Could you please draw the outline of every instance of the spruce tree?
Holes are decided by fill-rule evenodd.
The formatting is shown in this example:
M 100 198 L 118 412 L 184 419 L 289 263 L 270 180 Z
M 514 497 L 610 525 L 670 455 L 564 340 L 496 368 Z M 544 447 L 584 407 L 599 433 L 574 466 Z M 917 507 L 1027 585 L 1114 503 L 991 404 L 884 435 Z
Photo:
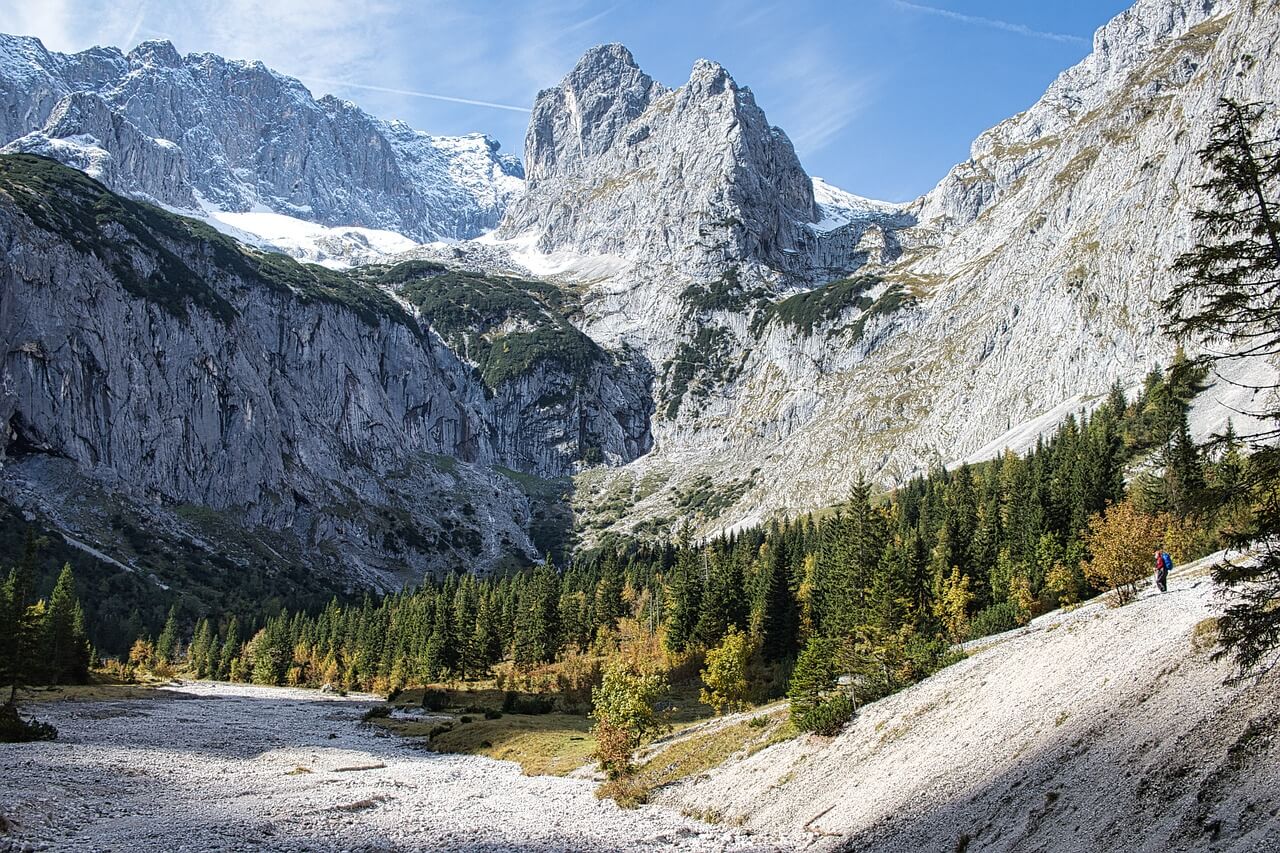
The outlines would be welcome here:
M 176 602 L 169 610 L 165 623 L 156 643 L 156 650 L 157 656 L 162 663 L 169 664 L 175 662 L 175 657 L 178 641 L 178 631 L 177 622 L 178 610 Z
M 703 584 L 701 562 L 692 548 L 686 546 L 681 548 L 666 588 L 667 614 L 667 631 L 664 643 L 670 651 L 678 653 L 683 652 L 696 641 L 702 601 Z
M 89 643 L 84 631 L 82 612 L 75 593 L 74 575 L 69 564 L 64 564 L 49 601 L 45 626 L 46 644 L 45 658 L 50 682 L 55 684 L 65 681 L 80 683 L 88 679 L 89 659 Z
M 6 705 L 15 704 L 17 689 L 32 678 L 38 659 L 35 651 L 41 626 L 42 615 L 32 612 L 39 549 L 44 545 L 44 539 L 38 539 L 28 531 L 25 538 L 22 556 L 9 573 L 0 602 L 5 607 L 0 617 L 0 683 L 9 687 Z
M 232 680 L 232 666 L 240 651 L 240 629 L 237 617 L 231 616 L 220 652 L 217 672 L 215 678 L 223 680 Z
M 1209 140 L 1198 156 L 1212 175 L 1201 187 L 1213 202 L 1194 214 L 1202 232 L 1195 248 L 1179 257 L 1173 268 L 1181 275 L 1165 304 L 1172 332 L 1209 341 L 1203 361 L 1213 366 L 1248 357 L 1280 356 L 1280 202 L 1276 193 L 1280 178 L 1280 139 L 1261 130 L 1275 125 L 1266 105 L 1222 100 Z M 1254 549 L 1257 559 L 1222 562 L 1213 575 L 1229 599 L 1218 628 L 1226 653 L 1232 654 L 1242 672 L 1277 662 L 1273 654 L 1280 645 L 1280 453 L 1265 440 L 1280 435 L 1280 407 L 1273 403 L 1249 414 L 1271 422 L 1268 428 L 1247 438 L 1255 447 L 1242 488 L 1254 507 L 1250 524 L 1234 536 L 1237 547 Z M 1275 391 L 1276 385 L 1265 385 L 1256 390 Z

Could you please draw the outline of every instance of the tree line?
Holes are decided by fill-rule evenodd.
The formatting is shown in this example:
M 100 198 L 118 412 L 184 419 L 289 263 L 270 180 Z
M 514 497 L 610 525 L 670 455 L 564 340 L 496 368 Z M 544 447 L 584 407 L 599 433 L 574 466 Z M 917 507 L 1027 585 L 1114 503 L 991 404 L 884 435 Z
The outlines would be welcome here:
M 783 693 L 793 660 L 817 637 L 833 671 L 864 673 L 866 699 L 914 682 L 947 661 L 953 643 L 1023 624 L 1036 615 L 1101 591 L 1107 583 L 1087 574 L 1089 522 L 1125 500 L 1159 523 L 1154 533 L 1169 549 L 1197 555 L 1216 545 L 1215 519 L 1197 516 L 1199 508 L 1225 504 L 1248 461 L 1231 445 L 1208 455 L 1190 441 L 1186 411 L 1203 375 L 1182 360 L 1167 375 L 1154 371 L 1131 402 L 1117 386 L 1090 414 L 1071 418 L 1029 452 L 920 476 L 889 495 L 877 495 L 866 481 L 855 485 L 848 500 L 825 516 L 800 516 L 696 544 L 685 531 L 668 544 L 619 541 L 580 556 L 562 570 L 550 563 L 500 577 L 455 575 L 400 593 L 347 605 L 335 600 L 318 612 L 282 612 L 255 626 L 247 618 L 210 616 L 184 626 L 175 608 L 158 638 L 134 645 L 134 663 L 187 666 L 198 677 L 392 692 L 405 686 L 484 677 L 502 660 L 525 672 L 576 652 L 609 655 L 621 619 L 655 638 L 672 658 L 701 656 L 735 635 L 750 649 L 750 695 L 761 700 Z M 1139 456 L 1154 458 L 1165 474 L 1144 476 L 1126 489 L 1124 469 Z
M 83 610 L 75 590 L 75 580 L 70 564 L 64 565 L 48 599 L 37 598 L 35 588 L 37 555 L 41 542 L 28 536 L 22 555 L 0 587 L 0 684 L 5 690 L 5 697 L 0 704 L 0 741 L 36 739 L 55 735 L 51 726 L 24 720 L 17 715 L 16 701 L 18 689 L 28 684 L 80 683 L 88 679 L 92 654 L 85 628 Z

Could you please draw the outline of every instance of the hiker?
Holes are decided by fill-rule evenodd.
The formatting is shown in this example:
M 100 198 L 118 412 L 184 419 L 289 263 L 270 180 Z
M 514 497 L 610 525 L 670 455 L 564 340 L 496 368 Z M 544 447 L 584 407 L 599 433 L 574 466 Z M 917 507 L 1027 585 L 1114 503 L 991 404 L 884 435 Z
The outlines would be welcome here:
M 1174 565 L 1171 557 L 1165 550 L 1155 550 L 1155 557 L 1156 568 L 1155 575 L 1155 583 L 1160 592 L 1167 592 L 1167 581 L 1168 575 Z

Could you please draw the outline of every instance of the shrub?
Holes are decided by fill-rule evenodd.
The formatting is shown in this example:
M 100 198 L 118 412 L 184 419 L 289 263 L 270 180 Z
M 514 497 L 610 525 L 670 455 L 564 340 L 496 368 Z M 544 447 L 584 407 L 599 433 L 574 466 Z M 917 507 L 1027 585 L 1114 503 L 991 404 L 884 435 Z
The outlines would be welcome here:
M 430 711 L 442 711 L 448 706 L 449 696 L 447 691 L 433 688 L 426 688 L 423 693 L 422 704 L 423 708 Z
M 484 709 L 483 715 L 486 720 L 495 720 L 503 717 L 503 712 L 495 709 Z
M 831 736 L 838 734 L 841 729 L 854 715 L 856 708 L 852 699 L 846 693 L 835 693 L 823 699 L 806 710 L 800 719 L 796 721 L 797 727 L 820 735 Z
M 366 710 L 362 716 L 362 721 L 368 723 L 375 719 L 388 718 L 391 714 L 392 710 L 392 706 L 385 704 L 374 706 Z
M 1013 601 L 1003 601 L 991 605 L 978 612 L 970 621 L 969 628 L 969 639 L 976 639 L 1010 630 L 1020 625 L 1019 608 Z
M 622 808 L 635 808 L 648 802 L 650 792 L 649 787 L 632 776 L 622 776 L 608 780 L 596 789 L 596 797 L 602 799 L 608 798 L 613 800 Z
M 17 707 L 9 702 L 0 706 L 0 742 L 9 743 L 17 743 L 47 740 L 54 740 L 57 736 L 57 729 L 50 724 L 32 720 L 24 720 L 18 713 Z
M 528 715 L 538 715 L 550 713 L 554 710 L 555 701 L 552 697 L 532 696 L 523 695 L 513 691 L 507 691 L 504 696 L 502 711 L 506 713 Z
M 474 718 L 468 715 L 464 715 L 460 717 L 459 722 L 461 724 L 468 724 L 473 722 Z
M 744 707 L 748 691 L 746 672 L 749 650 L 747 636 L 732 626 L 718 647 L 709 651 L 706 656 L 706 668 L 700 673 L 705 686 L 700 692 L 700 700 L 714 708 L 721 715 Z

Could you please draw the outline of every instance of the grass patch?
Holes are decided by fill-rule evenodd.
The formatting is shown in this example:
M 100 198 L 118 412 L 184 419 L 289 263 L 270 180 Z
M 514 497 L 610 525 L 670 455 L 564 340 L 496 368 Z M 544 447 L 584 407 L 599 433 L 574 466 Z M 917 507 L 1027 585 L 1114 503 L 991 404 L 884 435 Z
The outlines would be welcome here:
M 835 319 L 848 308 L 856 307 L 866 311 L 874 302 L 866 294 L 880 283 L 880 279 L 874 276 L 858 276 L 853 278 L 839 280 L 806 292 L 799 293 L 775 303 L 757 314 L 752 321 L 753 331 L 758 333 L 774 318 L 797 329 L 807 335 L 811 334 L 816 326 L 825 324 Z
M 18 691 L 17 698 L 20 703 L 36 703 L 66 701 L 97 702 L 163 698 L 172 694 L 157 693 L 156 687 L 170 682 L 164 679 L 152 679 L 133 684 L 123 683 L 94 672 L 88 684 L 32 686 Z M 140 672 L 139 679 L 147 679 Z
M 727 725 L 713 725 L 704 730 L 673 739 L 669 744 L 662 746 L 638 767 L 631 784 L 644 791 L 647 799 L 648 792 L 688 777 L 707 772 L 723 764 L 736 754 L 748 757 L 774 744 L 795 737 L 798 732 L 791 723 L 785 707 L 772 712 Z
M 1219 643 L 1219 621 L 1217 617 L 1209 617 L 1198 622 L 1194 627 L 1191 634 L 1191 646 L 1194 652 L 1204 652 L 1214 649 Z
M 545 362 L 561 367 L 581 385 L 594 366 L 610 364 L 609 355 L 566 319 L 578 308 L 560 288 L 546 282 L 447 269 L 429 262 L 411 261 L 388 267 L 369 267 L 362 273 L 371 284 L 396 288 L 400 295 L 419 308 L 432 327 L 458 352 L 476 365 L 486 385 L 493 390 Z
M 526 775 L 566 775 L 589 762 L 596 747 L 595 738 L 590 734 L 591 721 L 584 717 L 555 712 L 537 715 L 505 714 L 496 719 L 471 718 L 469 714 L 459 718 L 452 726 L 432 720 L 413 721 L 382 718 L 372 720 L 372 724 L 405 737 L 427 737 L 432 749 L 441 752 L 479 755 L 519 763 Z

